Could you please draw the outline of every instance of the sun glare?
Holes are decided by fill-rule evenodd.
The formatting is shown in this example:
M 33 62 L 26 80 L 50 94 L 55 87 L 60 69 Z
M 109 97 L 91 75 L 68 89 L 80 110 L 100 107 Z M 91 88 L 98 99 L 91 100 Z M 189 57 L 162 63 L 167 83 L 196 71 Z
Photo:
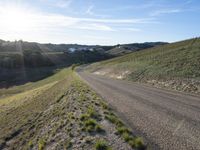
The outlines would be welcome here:
M 31 15 L 24 10 L 23 9 L 15 8 L 5 8 L 0 12 L 1 26 L 2 26 L 4 30 L 16 32 L 24 31 L 29 30 L 31 30 L 31 28 L 33 25 L 31 21 Z

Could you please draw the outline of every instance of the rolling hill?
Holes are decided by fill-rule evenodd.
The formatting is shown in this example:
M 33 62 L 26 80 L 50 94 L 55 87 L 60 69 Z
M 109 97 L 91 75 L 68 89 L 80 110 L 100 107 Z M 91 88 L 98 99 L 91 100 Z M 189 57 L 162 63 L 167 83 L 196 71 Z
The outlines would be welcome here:
M 70 65 L 74 63 L 84 63 L 98 61 L 104 59 L 111 58 L 107 55 L 109 54 L 104 54 L 97 51 L 91 51 L 88 49 L 86 49 L 80 45 L 64 44 L 57 45 L 55 44 L 42 44 L 33 42 L 15 41 L 16 42 L 2 41 L 1 39 L 0 46 L 0 68 L 20 68 L 25 67 L 25 68 L 29 67 L 33 68 L 34 67 L 55 66 L 62 65 Z M 81 50 L 81 47 L 85 50 L 84 53 L 81 51 L 79 53 L 75 53 L 70 51 L 69 48 L 71 47 L 78 48 Z M 91 57 L 90 56 L 94 59 L 87 59 L 87 57 Z M 76 57 L 76 59 L 73 58 Z
M 178 42 L 177 42 L 140 51 L 112 59 L 100 62 L 98 62 L 88 66 L 87 69 L 93 73 L 108 76 L 114 78 L 130 80 L 132 81 L 150 84 L 159 87 L 163 87 L 183 91 L 198 93 L 200 93 L 200 38 L 196 38 Z
M 80 64 L 93 62 L 103 60 L 117 56 L 123 54 L 118 52 L 117 46 L 107 46 L 91 45 L 65 44 L 42 44 L 34 42 L 18 41 L 13 42 L 0 40 L 0 68 L 6 68 L 37 67 L 49 66 L 62 65 L 70 65 L 74 63 L 80 63 Z M 159 41 L 154 43 L 149 43 L 133 44 L 121 45 L 123 48 L 123 53 L 127 53 L 133 50 L 139 50 L 146 47 L 146 48 L 162 44 Z

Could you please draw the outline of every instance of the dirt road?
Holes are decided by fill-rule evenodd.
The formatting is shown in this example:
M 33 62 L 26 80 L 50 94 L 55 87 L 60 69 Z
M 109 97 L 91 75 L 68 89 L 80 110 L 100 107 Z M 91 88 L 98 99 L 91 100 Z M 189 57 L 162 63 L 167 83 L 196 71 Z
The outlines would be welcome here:
M 116 80 L 95 75 L 87 73 L 79 72 L 79 75 L 111 105 L 115 108 L 118 113 L 124 118 L 137 135 L 144 137 L 145 141 L 150 145 L 150 149 L 175 150 L 200 150 L 200 96 L 194 96 L 182 93 L 176 92 L 168 91 L 134 83 L 126 81 Z

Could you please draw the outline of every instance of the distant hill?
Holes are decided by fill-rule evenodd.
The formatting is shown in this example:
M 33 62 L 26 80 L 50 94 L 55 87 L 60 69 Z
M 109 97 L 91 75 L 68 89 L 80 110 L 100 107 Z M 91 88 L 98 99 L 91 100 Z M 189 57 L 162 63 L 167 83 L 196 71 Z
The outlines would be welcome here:
M 12 42 L 0 40 L 0 68 L 10 68 L 35 67 L 51 66 L 60 65 L 70 65 L 74 63 L 86 63 L 107 59 L 112 57 L 108 54 L 104 53 L 98 51 L 98 49 L 91 50 L 91 46 L 85 46 L 73 44 L 43 44 L 32 42 L 16 41 Z M 74 52 L 70 51 L 70 48 L 75 48 Z M 104 49 L 101 50 L 104 51 Z
M 157 46 L 168 44 L 169 43 L 163 42 L 147 42 L 143 43 L 139 43 L 125 44 L 120 45 L 120 44 L 115 46 L 115 47 L 107 51 L 107 53 L 115 56 L 119 56 L 130 53 L 132 52 L 141 50 Z
M 200 38 L 191 39 L 155 47 L 148 49 L 136 52 L 119 57 L 104 61 L 92 64 L 93 65 L 88 66 L 88 70 L 95 73 L 95 74 L 99 74 L 115 78 L 122 79 L 151 84 L 155 86 L 162 87 L 170 88 L 182 91 L 200 93 Z
M 18 41 L 11 42 L 9 41 L 0 40 L 0 68 L 13 68 L 42 67 L 46 66 L 65 65 L 70 65 L 74 63 L 78 63 L 81 64 L 94 62 L 111 58 L 128 53 L 139 50 L 159 45 L 166 44 L 161 42 L 143 43 L 128 44 L 122 45 L 110 46 L 90 45 L 68 44 L 42 44 L 34 42 Z

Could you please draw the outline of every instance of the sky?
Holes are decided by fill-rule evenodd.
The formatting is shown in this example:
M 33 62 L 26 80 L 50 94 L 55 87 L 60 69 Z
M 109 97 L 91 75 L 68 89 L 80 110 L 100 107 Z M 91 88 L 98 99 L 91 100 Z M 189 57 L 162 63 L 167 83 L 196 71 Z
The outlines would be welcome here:
M 161 41 L 168 42 L 172 42 L 200 36 L 200 0 L 0 0 L 0 39 L 13 41 L 14 40 L 20 40 L 44 43 L 53 43 L 57 44 L 62 43 L 73 43 L 94 45 L 110 45 L 127 43 Z

